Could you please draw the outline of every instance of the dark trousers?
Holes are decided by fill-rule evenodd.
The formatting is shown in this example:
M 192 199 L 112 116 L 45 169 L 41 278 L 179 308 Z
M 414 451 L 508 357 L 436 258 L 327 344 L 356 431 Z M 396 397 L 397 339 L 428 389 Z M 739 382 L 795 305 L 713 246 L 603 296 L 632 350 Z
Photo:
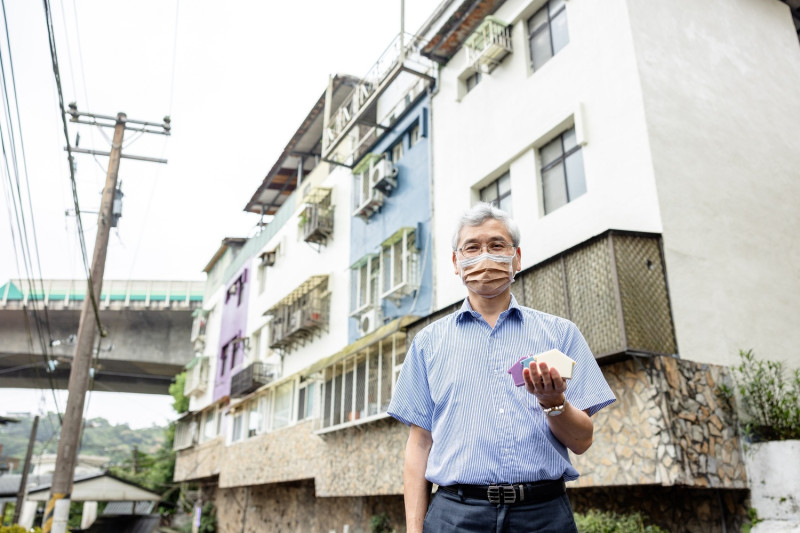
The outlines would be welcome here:
M 572 510 L 566 494 L 545 502 L 529 503 L 525 502 L 507 505 L 501 504 L 493 504 L 485 500 L 464 497 L 456 494 L 438 490 L 433 496 L 424 521 L 424 533 L 468 532 L 483 533 L 487 532 L 530 533 L 577 533 Z

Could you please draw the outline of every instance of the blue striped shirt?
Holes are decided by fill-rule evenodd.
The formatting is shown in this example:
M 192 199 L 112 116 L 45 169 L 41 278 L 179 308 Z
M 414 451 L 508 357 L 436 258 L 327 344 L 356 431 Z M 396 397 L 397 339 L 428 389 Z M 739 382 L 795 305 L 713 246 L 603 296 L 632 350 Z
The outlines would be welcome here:
M 576 408 L 594 413 L 616 400 L 586 342 L 576 326 L 568 320 L 520 306 L 512 295 L 509 308 L 500 315 L 494 328 L 472 309 L 467 298 L 460 310 L 429 325 L 415 336 L 404 362 L 388 411 L 390 415 L 407 425 L 414 424 L 431 432 L 433 442 L 428 459 L 426 478 L 437 485 L 517 483 L 556 479 L 575 480 L 580 475 L 570 462 L 567 448 L 554 437 L 536 398 L 524 387 L 516 387 L 507 370 L 524 355 L 539 353 L 556 348 L 576 361 L 573 377 L 567 384 L 566 398 Z

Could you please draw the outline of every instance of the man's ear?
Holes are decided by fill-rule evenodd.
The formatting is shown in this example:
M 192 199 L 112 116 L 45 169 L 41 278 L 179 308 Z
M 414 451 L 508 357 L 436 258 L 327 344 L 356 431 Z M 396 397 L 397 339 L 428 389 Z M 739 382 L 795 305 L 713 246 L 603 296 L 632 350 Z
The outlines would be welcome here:
M 459 270 L 456 254 L 455 250 L 452 254 L 452 260 L 454 268 L 454 272 L 456 275 L 460 275 Z
M 516 263 L 516 270 L 517 272 L 521 271 L 521 252 L 520 248 L 517 248 L 515 256 Z

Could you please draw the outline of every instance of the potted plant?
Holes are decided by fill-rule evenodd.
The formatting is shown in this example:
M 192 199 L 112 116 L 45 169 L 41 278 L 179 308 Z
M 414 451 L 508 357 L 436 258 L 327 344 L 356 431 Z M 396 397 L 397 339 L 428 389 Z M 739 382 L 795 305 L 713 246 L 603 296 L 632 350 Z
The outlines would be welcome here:
M 745 463 L 751 494 L 751 505 L 756 511 L 759 520 L 770 520 L 789 521 L 800 525 L 800 480 L 797 475 L 800 470 L 800 368 L 789 372 L 781 362 L 757 359 L 752 350 L 740 351 L 740 364 L 732 368 L 734 390 L 727 389 L 723 391 L 730 397 L 735 396 L 739 407 L 740 426 L 745 444 Z

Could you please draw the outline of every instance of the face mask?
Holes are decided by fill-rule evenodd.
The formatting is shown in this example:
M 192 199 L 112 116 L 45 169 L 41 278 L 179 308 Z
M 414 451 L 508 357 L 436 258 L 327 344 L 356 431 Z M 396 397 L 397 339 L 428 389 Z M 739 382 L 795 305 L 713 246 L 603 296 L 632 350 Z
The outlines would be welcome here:
M 484 253 L 476 257 L 465 259 L 458 262 L 461 279 L 465 286 L 471 291 L 485 298 L 495 298 L 504 292 L 514 280 L 515 272 L 513 264 L 514 255 L 509 256 Z

